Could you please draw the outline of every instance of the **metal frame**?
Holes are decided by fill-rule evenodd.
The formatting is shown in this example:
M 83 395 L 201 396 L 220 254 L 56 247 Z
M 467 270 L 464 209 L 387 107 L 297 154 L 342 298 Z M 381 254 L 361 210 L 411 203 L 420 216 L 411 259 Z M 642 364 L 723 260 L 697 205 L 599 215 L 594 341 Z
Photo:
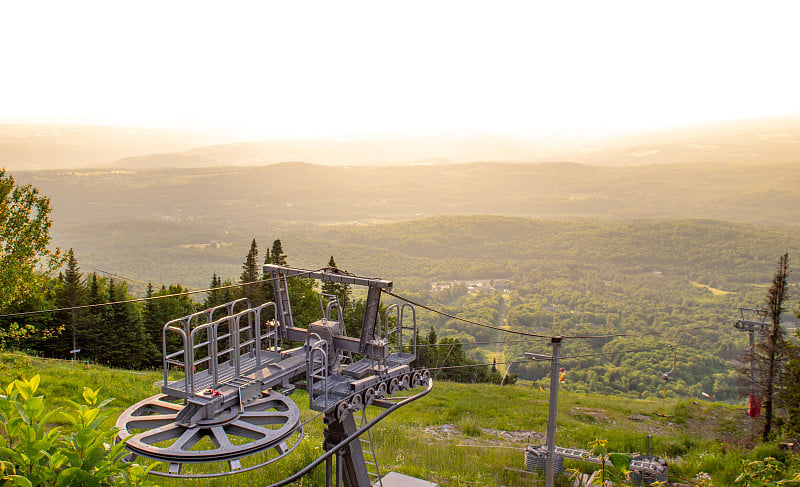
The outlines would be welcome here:
M 393 289 L 391 281 L 349 275 L 334 269 L 314 271 L 265 264 L 263 273 L 271 278 L 276 300 L 253 307 L 245 298 L 167 322 L 162 329 L 164 378 L 162 394 L 143 400 L 125 411 L 118 419 L 119 440 L 126 440 L 131 454 L 168 463 L 167 471 L 154 474 L 183 478 L 202 478 L 246 471 L 271 463 L 292 451 L 303 435 L 297 405 L 286 397 L 299 387 L 308 391 L 310 409 L 325 413 L 325 447 L 337 449 L 337 485 L 364 487 L 371 485 L 358 440 L 343 447 L 337 439 L 358 437 L 375 423 L 356 428 L 352 413 L 372 404 L 390 411 L 398 405 L 384 397 L 425 384 L 432 385 L 428 371 L 411 369 L 416 356 L 416 314 L 412 305 L 390 305 L 382 319 L 379 313 L 381 292 Z M 344 314 L 337 297 L 330 295 L 319 295 L 321 319 L 301 328 L 295 326 L 288 289 L 290 278 L 300 276 L 367 287 L 366 307 L 360 337 L 348 337 L 344 329 Z M 227 470 L 213 473 L 182 473 L 184 464 L 227 462 Z M 243 468 L 240 458 L 272 449 L 276 454 L 261 463 Z M 352 364 L 345 359 L 357 352 L 365 357 Z M 232 443 L 227 437 L 241 436 L 250 441 Z M 195 447 L 204 438 L 211 439 L 210 446 Z M 180 350 L 169 349 L 178 334 Z M 285 349 L 287 341 L 302 344 L 295 348 Z M 338 314 L 335 321 L 331 313 L 335 306 Z M 395 324 L 390 326 L 390 315 L 394 315 Z

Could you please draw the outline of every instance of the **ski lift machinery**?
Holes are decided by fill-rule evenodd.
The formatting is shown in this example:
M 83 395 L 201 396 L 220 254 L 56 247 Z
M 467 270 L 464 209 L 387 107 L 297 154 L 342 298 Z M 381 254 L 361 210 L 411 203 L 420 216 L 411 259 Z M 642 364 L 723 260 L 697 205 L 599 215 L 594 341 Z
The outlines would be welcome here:
M 379 308 L 382 291 L 391 291 L 392 281 L 354 276 L 332 268 L 315 271 L 265 264 L 263 273 L 270 277 L 276 301 L 252 307 L 245 298 L 171 321 L 163 327 L 163 382 L 160 393 L 136 403 L 121 414 L 117 420 L 118 440 L 125 440 L 130 462 L 139 456 L 166 464 L 153 474 L 181 478 L 201 478 L 228 475 L 262 467 L 288 456 L 299 444 L 304 434 L 298 405 L 288 397 L 297 387 L 308 392 L 309 408 L 324 415 L 324 454 L 299 471 L 274 485 L 287 485 L 325 461 L 326 465 L 326 485 L 333 485 L 333 470 L 336 486 L 365 487 L 378 483 L 385 486 L 390 474 L 382 478 L 376 462 L 366 461 L 363 453 L 374 454 L 368 430 L 392 411 L 428 393 L 433 385 L 428 371 L 411 369 L 416 356 L 416 317 L 413 305 L 390 305 L 381 318 Z M 367 297 L 360 338 L 346 336 L 342 310 L 335 296 L 320 294 L 321 318 L 303 328 L 294 326 L 287 279 L 303 277 L 367 287 Z M 371 404 L 385 410 L 369 422 L 364 411 L 358 427 L 353 413 Z M 401 391 L 422 387 L 426 387 L 409 397 L 391 397 Z M 400 476 L 423 485 L 434 485 L 411 477 Z M 283 347 L 289 343 L 301 344 L 293 348 Z M 353 362 L 353 353 L 363 358 Z

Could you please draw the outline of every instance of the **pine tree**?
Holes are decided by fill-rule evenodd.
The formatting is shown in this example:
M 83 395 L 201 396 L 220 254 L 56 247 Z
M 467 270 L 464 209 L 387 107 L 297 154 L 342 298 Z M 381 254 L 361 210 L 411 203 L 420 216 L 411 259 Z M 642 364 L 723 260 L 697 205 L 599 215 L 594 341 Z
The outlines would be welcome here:
M 188 295 L 184 294 L 186 290 L 179 284 L 172 284 L 168 287 L 163 285 L 159 291 L 153 293 L 152 286 L 148 286 L 148 297 L 171 296 L 153 300 L 146 301 L 143 313 L 143 322 L 149 341 L 157 352 L 151 359 L 150 363 L 155 366 L 161 364 L 164 337 L 163 330 L 165 324 L 172 320 L 186 316 L 195 312 L 194 304 Z M 167 335 L 168 342 L 167 347 L 169 351 L 176 350 L 182 346 L 181 340 L 177 334 L 172 333 Z
M 105 323 L 104 330 L 106 337 L 106 345 L 97 349 L 97 359 L 112 366 L 135 369 L 146 365 L 157 352 L 149 340 L 143 324 L 141 313 L 135 303 L 129 302 L 110 305 L 105 307 L 104 319 Z M 116 285 L 112 278 L 109 283 L 109 302 L 116 302 L 125 301 L 131 299 L 127 291 L 127 287 L 124 282 Z
M 773 420 L 777 377 L 782 369 L 782 364 L 785 360 L 787 347 L 783 331 L 780 325 L 780 316 L 784 310 L 783 305 L 788 296 L 787 286 L 788 254 L 784 254 L 779 259 L 778 265 L 766 298 L 767 314 L 770 324 L 769 334 L 760 347 L 764 365 L 763 369 L 765 374 L 763 382 L 764 388 L 764 427 L 761 436 L 765 442 L 770 439 Z
M 255 239 L 253 239 L 249 250 L 242 266 L 242 273 L 239 282 L 244 285 L 240 287 L 240 292 L 241 296 L 250 299 L 251 305 L 261 304 L 258 289 L 260 287 L 257 282 L 261 273 L 258 271 L 258 247 Z
M 267 272 L 263 270 L 262 276 L 262 280 L 260 288 L 260 292 L 264 302 L 275 302 L 273 285 L 271 279 L 271 275 Z M 269 249 L 266 252 L 264 260 L 264 264 L 272 264 L 271 257 L 271 253 Z
M 350 286 L 346 283 L 330 281 L 324 281 L 321 287 L 322 293 L 336 296 L 345 314 L 347 309 L 350 304 L 350 295 L 351 293 Z M 331 256 L 328 263 L 328 267 L 334 269 L 338 270 L 333 256 Z
M 61 284 L 56 294 L 56 302 L 59 308 L 75 308 L 86 304 L 86 295 L 85 282 L 83 276 L 80 272 L 77 260 L 72 249 L 67 252 L 67 263 Z M 86 326 L 86 312 L 82 309 L 71 309 L 59 313 L 58 321 L 66 324 L 71 343 L 62 345 L 62 354 L 78 348 L 78 337 L 84 330 Z
M 280 239 L 273 240 L 272 248 L 269 254 L 271 264 L 278 265 L 287 266 L 287 256 L 283 253 L 282 245 Z
M 99 348 L 103 348 L 107 346 L 108 338 L 105 333 L 105 310 L 101 307 L 92 307 L 87 310 L 87 325 L 82 337 L 81 341 L 88 355 L 96 359 L 97 355 L 95 351 Z M 108 302 L 108 297 L 106 291 L 106 279 L 102 278 L 98 278 L 97 274 L 93 272 L 88 294 L 88 304 L 96 305 Z
M 212 289 L 208 292 L 203 304 L 204 309 L 211 308 L 225 303 L 224 299 L 224 290 L 218 288 L 222 287 L 222 279 L 214 271 L 209 289 Z

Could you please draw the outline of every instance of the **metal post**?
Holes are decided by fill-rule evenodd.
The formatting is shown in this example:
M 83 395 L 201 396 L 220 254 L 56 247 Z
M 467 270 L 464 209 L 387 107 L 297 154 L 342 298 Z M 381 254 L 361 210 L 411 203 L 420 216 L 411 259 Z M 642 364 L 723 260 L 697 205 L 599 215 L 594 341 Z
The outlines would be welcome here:
M 546 472 L 545 487 L 553 487 L 554 483 L 554 463 L 555 441 L 559 379 L 558 375 L 559 367 L 559 353 L 562 337 L 552 337 L 551 342 L 553 349 L 551 363 L 550 394 L 546 435 L 546 445 L 547 449 L 546 464 Z
M 750 355 L 750 377 L 751 381 L 750 390 L 751 396 L 755 390 L 755 358 L 754 331 L 750 329 L 749 333 Z

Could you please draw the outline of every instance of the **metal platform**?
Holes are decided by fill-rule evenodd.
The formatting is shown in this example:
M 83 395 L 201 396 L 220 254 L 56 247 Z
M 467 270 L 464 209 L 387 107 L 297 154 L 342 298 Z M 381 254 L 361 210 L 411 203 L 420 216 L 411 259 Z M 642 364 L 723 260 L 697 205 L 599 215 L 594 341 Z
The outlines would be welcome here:
M 257 364 L 256 353 L 247 353 L 240 355 L 239 359 L 240 369 L 240 373 L 236 374 L 236 368 L 232 360 L 218 364 L 217 369 L 218 374 L 216 382 L 212 373 L 212 369 L 208 369 L 192 373 L 189 379 L 193 385 L 195 393 L 206 389 L 213 388 L 228 382 L 237 377 L 247 376 L 264 367 L 267 367 L 280 361 L 281 354 L 266 350 L 261 350 L 261 365 Z M 184 397 L 191 392 L 187 392 L 187 377 L 170 382 L 162 387 L 162 392 L 166 394 L 176 395 L 179 397 Z
M 395 472 L 389 472 L 380 481 L 373 484 L 374 487 L 438 487 L 438 484 L 405 475 Z

